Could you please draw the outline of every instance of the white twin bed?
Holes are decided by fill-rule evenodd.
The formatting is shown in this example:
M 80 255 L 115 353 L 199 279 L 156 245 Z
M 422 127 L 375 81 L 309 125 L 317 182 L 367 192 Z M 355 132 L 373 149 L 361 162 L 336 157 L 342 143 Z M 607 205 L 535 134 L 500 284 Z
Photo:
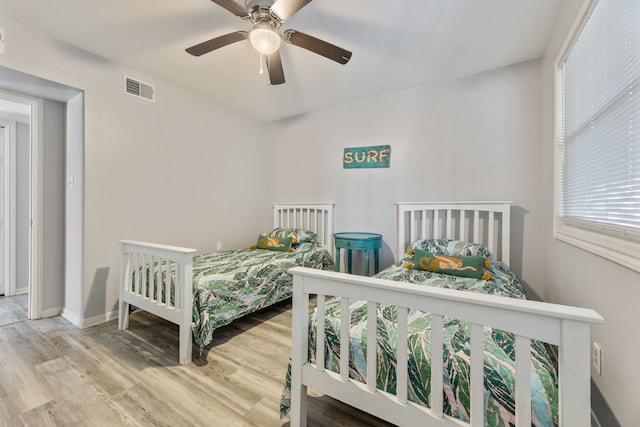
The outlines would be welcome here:
M 307 421 L 307 388 L 311 388 L 397 425 L 418 426 L 553 425 L 583 427 L 590 425 L 590 325 L 603 323 L 602 317 L 592 310 L 531 301 L 499 295 L 517 291 L 508 287 L 517 284 L 517 279 L 498 262 L 492 271 L 505 275 L 507 287 L 492 296 L 476 291 L 477 281 L 457 278 L 447 281 L 437 274 L 416 277 L 429 277 L 424 284 L 396 282 L 414 276 L 399 262 L 389 274 L 391 280 L 296 268 L 291 270 L 294 277 L 292 359 L 290 369 L 290 391 L 285 387 L 283 402 L 290 398 L 291 426 L 305 426 Z M 450 239 L 485 244 L 496 260 L 509 261 L 510 203 L 398 203 L 398 256 L 400 261 L 410 243 L 432 239 Z M 558 347 L 558 368 L 550 367 L 543 342 Z M 309 299 L 316 294 L 317 310 L 310 315 Z M 468 291 L 456 290 L 463 282 L 472 283 Z M 416 324 L 430 331 L 416 330 Z
M 297 265 L 333 269 L 333 242 L 334 205 L 330 203 L 278 203 L 273 205 L 274 237 L 296 234 L 298 240 L 289 252 L 249 249 L 250 244 L 257 243 L 255 239 L 248 241 L 246 249 L 223 251 L 195 256 L 195 249 L 126 240 L 121 241 L 122 259 L 119 306 L 119 329 L 127 329 L 131 306 L 150 312 L 179 326 L 179 363 L 184 365 L 191 361 L 193 340 L 204 348 L 211 340 L 214 329 L 229 323 L 237 318 L 291 297 L 292 278 L 287 269 Z M 168 276 L 171 286 L 165 286 Z
M 510 202 L 476 202 L 470 203 L 398 203 L 398 261 L 393 280 L 366 277 L 302 267 L 289 268 L 288 273 L 293 276 L 292 359 L 283 399 L 289 405 L 281 414 L 290 412 L 291 426 L 305 426 L 307 421 L 307 391 L 309 387 L 397 425 L 419 426 L 497 425 L 505 420 L 518 426 L 545 425 L 546 413 L 542 413 L 536 394 L 542 389 L 556 407 L 548 410 L 557 425 L 583 427 L 590 425 L 590 325 L 605 322 L 594 310 L 530 301 L 517 297 L 483 294 L 472 285 L 471 292 L 458 290 L 458 285 L 467 282 L 458 278 L 439 287 L 403 282 L 412 272 L 404 271 L 401 262 L 408 247 L 415 243 L 439 239 L 464 241 L 486 246 L 493 256 L 494 272 L 505 275 L 509 287 L 518 280 L 508 270 L 510 243 Z M 122 241 L 123 266 L 121 279 L 119 328 L 127 328 L 130 304 L 180 325 L 180 364 L 188 363 L 191 358 L 193 286 L 193 250 L 139 242 Z M 333 204 L 278 205 L 274 204 L 274 227 L 306 228 L 318 233 L 318 241 L 333 255 Z M 487 335 L 490 331 L 496 341 L 509 341 L 508 354 L 502 356 L 515 360 L 499 382 L 514 396 L 495 404 L 487 389 L 495 388 L 484 375 L 495 371 L 487 369 Z M 416 310 L 428 314 L 428 346 L 418 362 L 414 354 L 416 330 Z M 447 347 L 452 319 L 460 331 L 467 331 L 470 338 L 451 356 Z M 541 342 L 556 347 L 558 355 L 557 377 L 541 354 Z M 381 328 L 381 314 L 391 306 L 394 330 Z M 360 341 L 355 340 L 354 318 L 356 311 L 366 320 L 356 327 L 373 333 L 360 333 Z M 172 274 L 174 290 L 158 285 L 170 270 Z M 390 362 L 380 356 L 382 342 L 393 344 L 384 350 L 393 354 Z M 135 274 L 149 265 L 161 265 L 153 274 Z M 540 389 L 540 379 L 547 376 L 558 382 Z M 309 300 L 315 294 L 317 309 L 310 314 Z M 338 340 L 331 341 L 324 333 L 332 327 Z M 381 379 L 382 364 L 392 380 Z M 413 380 L 421 375 L 423 383 L 416 387 Z M 468 371 L 457 367 L 456 363 L 467 364 Z M 539 364 L 550 371 L 542 376 Z M 503 362 L 491 356 L 492 363 L 499 365 Z M 455 369 L 455 384 L 449 382 Z M 392 340 L 378 334 L 392 334 Z M 340 359 L 339 354 L 351 355 Z

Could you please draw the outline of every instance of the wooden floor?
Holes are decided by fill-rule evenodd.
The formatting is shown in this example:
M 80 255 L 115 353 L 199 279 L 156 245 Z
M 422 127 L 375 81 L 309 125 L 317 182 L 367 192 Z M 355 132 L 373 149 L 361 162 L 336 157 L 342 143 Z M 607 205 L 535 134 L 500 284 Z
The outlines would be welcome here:
M 28 295 L 26 294 L 19 295 L 10 297 L 0 296 L 0 326 L 26 320 L 28 319 Z
M 199 347 L 194 344 L 194 362 L 186 366 L 177 365 L 178 327 L 146 313 L 133 313 L 128 331 L 118 331 L 116 321 L 81 330 L 61 317 L 32 321 L 22 320 L 0 325 L 0 426 L 266 426 L 289 426 L 288 417 L 280 421 L 279 414 L 280 395 L 290 353 L 291 319 L 291 302 L 286 302 L 235 321 L 232 325 L 216 330 L 213 343 L 199 360 Z M 310 391 L 308 425 L 316 426 L 388 426 L 388 424 L 332 399 Z

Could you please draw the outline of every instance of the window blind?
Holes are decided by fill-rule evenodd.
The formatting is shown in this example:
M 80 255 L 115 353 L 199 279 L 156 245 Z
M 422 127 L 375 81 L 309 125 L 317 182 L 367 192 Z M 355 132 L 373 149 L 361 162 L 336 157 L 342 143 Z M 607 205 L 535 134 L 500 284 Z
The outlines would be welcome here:
M 640 0 L 600 0 L 561 63 L 558 93 L 559 120 L 558 125 L 558 195 L 559 215 L 563 220 L 572 221 L 577 225 L 612 233 L 635 234 L 640 238 Z

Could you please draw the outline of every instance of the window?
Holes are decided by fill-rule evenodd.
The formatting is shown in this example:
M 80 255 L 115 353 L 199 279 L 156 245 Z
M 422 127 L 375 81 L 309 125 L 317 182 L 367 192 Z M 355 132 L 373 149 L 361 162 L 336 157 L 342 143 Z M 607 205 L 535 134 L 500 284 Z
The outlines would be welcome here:
M 554 224 L 554 236 L 640 272 L 640 0 L 600 0 L 593 1 L 557 64 L 556 183 L 556 212 Z

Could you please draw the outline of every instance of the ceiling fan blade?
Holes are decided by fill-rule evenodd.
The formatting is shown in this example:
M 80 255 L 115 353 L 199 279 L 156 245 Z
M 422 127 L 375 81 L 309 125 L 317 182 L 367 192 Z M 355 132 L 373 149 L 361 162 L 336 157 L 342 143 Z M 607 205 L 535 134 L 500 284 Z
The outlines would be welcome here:
M 308 4 L 312 0 L 276 0 L 276 2 L 271 6 L 270 10 L 283 22 L 289 19 L 302 8 Z
M 215 3 L 224 8 L 235 15 L 239 17 L 246 18 L 250 18 L 249 14 L 245 7 L 239 4 L 233 0 L 211 0 Z
M 238 31 L 217 37 L 201 43 L 186 49 L 187 52 L 195 56 L 200 56 L 222 47 L 226 46 L 230 44 L 244 40 L 248 37 L 248 33 L 245 31 Z
M 289 43 L 316 53 L 341 64 L 346 64 L 350 59 L 353 53 L 334 45 L 319 39 L 298 31 L 289 29 L 283 33 L 283 39 Z
M 285 83 L 284 73 L 281 58 L 279 51 L 277 51 L 272 54 L 265 57 L 267 68 L 269 73 L 270 85 L 277 85 Z

